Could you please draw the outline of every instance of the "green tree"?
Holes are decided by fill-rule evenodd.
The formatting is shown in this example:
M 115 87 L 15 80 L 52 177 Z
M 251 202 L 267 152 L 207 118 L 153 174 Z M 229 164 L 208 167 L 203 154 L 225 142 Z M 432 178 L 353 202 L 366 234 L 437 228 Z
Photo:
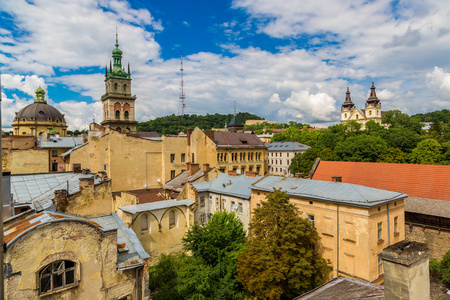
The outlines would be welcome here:
M 317 157 L 319 156 L 320 150 L 316 148 L 311 148 L 309 149 L 303 153 L 297 153 L 291 161 L 289 168 L 289 170 L 292 174 L 299 173 L 303 173 L 307 176 L 311 169 Z
M 260 208 L 255 209 L 253 218 L 250 224 L 250 240 L 247 247 L 238 256 L 238 273 L 237 277 L 247 291 L 258 299 L 291 299 L 322 284 L 329 275 L 331 269 L 328 263 L 315 251 L 314 247 L 320 238 L 317 232 L 310 222 L 298 216 L 298 209 L 290 202 L 287 193 L 275 189 L 273 193 L 267 196 L 267 201 L 263 202 Z
M 397 148 L 384 148 L 378 157 L 377 162 L 392 163 L 406 163 L 406 155 L 404 152 Z
M 380 124 L 376 122 L 373 120 L 368 120 L 370 121 L 366 122 L 365 127 L 366 128 L 365 130 L 369 133 L 373 133 L 378 132 L 384 130 L 384 127 Z
M 342 161 L 369 162 L 375 162 L 380 154 L 387 146 L 386 142 L 380 137 L 363 134 L 347 138 L 345 141 L 339 142 L 334 150 L 334 156 L 335 160 Z
M 402 111 L 396 110 L 385 111 L 382 117 L 382 123 L 384 124 L 388 124 L 390 129 L 391 128 L 408 128 L 415 131 L 415 132 L 420 133 L 422 130 L 422 124 L 419 119 L 410 117 L 405 113 L 400 112 Z
M 450 283 L 450 250 L 446 252 L 446 253 L 443 257 L 440 263 L 440 270 L 442 274 L 442 282 Z
M 411 163 L 420 164 L 440 164 L 442 159 L 442 155 L 441 153 L 442 147 L 437 140 L 433 139 L 427 139 L 420 142 L 412 151 L 410 158 Z

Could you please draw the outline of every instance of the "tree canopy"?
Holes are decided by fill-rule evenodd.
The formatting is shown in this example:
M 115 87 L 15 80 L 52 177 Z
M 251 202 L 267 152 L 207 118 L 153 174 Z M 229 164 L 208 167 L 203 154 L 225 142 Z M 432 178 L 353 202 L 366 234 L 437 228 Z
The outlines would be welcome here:
M 267 201 L 261 203 L 261 207 L 254 210 L 254 215 L 249 227 L 250 239 L 247 247 L 238 255 L 238 273 L 237 278 L 243 285 L 245 290 L 258 299 L 291 299 L 322 284 L 328 276 L 331 269 L 326 261 L 315 251 L 314 247 L 320 238 L 317 232 L 310 222 L 300 217 L 297 208 L 289 202 L 288 194 L 279 190 L 274 190 L 274 192 L 267 196 Z

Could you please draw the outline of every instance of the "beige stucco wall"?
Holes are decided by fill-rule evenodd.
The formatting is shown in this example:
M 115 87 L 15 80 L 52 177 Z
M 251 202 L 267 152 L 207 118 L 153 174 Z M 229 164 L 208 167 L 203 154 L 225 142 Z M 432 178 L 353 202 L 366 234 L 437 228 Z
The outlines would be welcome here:
M 93 225 L 84 222 L 64 220 L 45 224 L 27 233 L 8 248 L 5 255 L 5 263 L 10 263 L 14 272 L 21 272 L 21 275 L 15 275 L 5 281 L 5 292 L 7 299 L 37 299 L 39 286 L 38 273 L 42 268 L 52 262 L 60 260 L 70 260 L 76 262 L 78 285 L 61 290 L 44 299 L 118 299 L 128 295 L 135 300 L 135 270 L 121 271 L 117 270 L 117 236 L 116 231 L 103 232 Z
M 2 167 L 3 171 L 9 171 L 13 174 L 21 174 L 44 173 L 49 173 L 49 157 L 48 150 L 34 149 L 28 149 L 26 150 L 7 150 L 2 152 Z
M 370 105 L 365 106 L 364 114 L 359 108 L 356 107 L 352 109 L 347 109 L 345 108 L 341 110 L 341 123 L 346 123 L 352 120 L 356 121 L 362 125 L 361 130 L 365 130 L 365 123 L 371 120 L 375 121 L 377 123 L 381 124 L 381 106 L 380 104 L 376 106 Z
M 333 276 L 337 276 L 337 258 L 339 249 L 339 267 L 340 275 L 371 281 L 379 279 L 378 268 L 378 255 L 388 245 L 387 214 L 387 205 L 380 206 L 380 211 L 376 208 L 369 209 L 339 204 L 339 248 L 337 244 L 338 240 L 337 223 L 337 204 L 291 197 L 290 202 L 296 205 L 300 212 L 300 216 L 307 219 L 309 214 L 314 216 L 314 224 L 321 239 L 318 249 L 325 259 L 331 259 L 333 268 Z M 392 203 L 389 208 L 390 232 L 390 244 L 403 240 L 405 236 L 404 221 L 404 207 L 403 200 L 398 200 L 396 206 Z M 251 203 L 250 207 L 252 211 L 256 208 L 261 201 L 266 201 L 266 192 L 252 190 Z M 383 240 L 378 242 L 377 233 L 377 225 L 380 221 L 383 225 Z M 398 234 L 393 234 L 394 217 L 398 217 Z
M 34 136 L 38 137 L 40 133 L 49 133 L 52 129 L 56 131 L 61 137 L 65 137 L 67 134 L 67 127 L 65 122 L 60 122 L 34 121 L 29 121 L 15 120 L 12 125 L 14 135 L 26 136 L 26 135 L 30 136 Z

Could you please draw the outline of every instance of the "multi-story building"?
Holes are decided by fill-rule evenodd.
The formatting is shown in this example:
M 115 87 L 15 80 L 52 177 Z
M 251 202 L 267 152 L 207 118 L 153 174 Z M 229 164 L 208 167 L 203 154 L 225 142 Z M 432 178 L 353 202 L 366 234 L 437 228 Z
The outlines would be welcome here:
M 297 142 L 273 142 L 273 143 L 267 143 L 269 156 L 268 157 L 268 168 L 269 174 L 275 175 L 286 176 L 293 176 L 289 170 L 292 158 L 298 153 L 303 153 L 311 147 Z
M 250 220 L 250 200 L 251 192 L 250 188 L 251 184 L 260 179 L 262 176 L 256 176 L 256 172 L 248 172 L 244 175 L 239 175 L 233 170 L 227 174 L 221 173 L 213 180 L 202 182 L 194 182 L 186 185 L 183 195 L 192 200 L 197 202 L 197 207 L 195 213 L 195 221 L 206 222 L 211 215 L 215 212 L 225 210 L 229 212 L 234 212 L 244 224 L 244 229 L 248 231 L 248 227 Z
M 371 188 L 353 184 L 338 182 L 340 178 L 336 177 L 334 182 L 282 177 L 269 175 L 251 185 L 251 211 L 259 206 L 262 201 L 266 201 L 266 195 L 273 192 L 273 188 L 279 188 L 289 194 L 290 202 L 298 208 L 301 216 L 308 219 L 316 229 L 321 239 L 318 246 L 318 250 L 324 258 L 332 260 L 333 276 L 340 275 L 362 279 L 372 282 L 379 283 L 383 281 L 383 269 L 381 260 L 378 255 L 388 246 L 405 239 L 404 216 L 404 200 L 407 196 L 406 194 Z
M 351 99 L 350 94 L 349 87 L 347 87 L 346 97 L 345 101 L 342 105 L 341 110 L 341 123 L 345 124 L 349 121 L 353 120 L 361 124 L 361 129 L 364 130 L 366 122 L 372 120 L 377 123 L 381 124 L 382 117 L 381 104 L 380 100 L 377 98 L 374 83 L 372 80 L 372 85 L 370 89 L 370 95 L 365 104 L 365 109 L 361 109 L 355 106 Z

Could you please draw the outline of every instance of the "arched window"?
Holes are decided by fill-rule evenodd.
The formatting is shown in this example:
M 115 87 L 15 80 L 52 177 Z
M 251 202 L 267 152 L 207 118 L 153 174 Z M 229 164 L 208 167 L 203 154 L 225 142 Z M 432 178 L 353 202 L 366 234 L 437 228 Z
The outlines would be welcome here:
M 72 261 L 64 260 L 66 261 L 57 261 L 49 264 L 39 271 L 39 293 L 43 294 L 60 289 L 71 286 L 75 285 L 77 283 L 76 268 L 76 263 Z
M 344 116 L 344 118 L 347 118 L 347 113 L 345 113 Z
M 123 90 L 125 93 L 127 89 L 127 85 L 125 83 L 123 86 Z
M 177 214 L 175 210 L 171 210 L 169 213 L 169 229 L 171 229 L 177 226 Z
M 356 113 L 356 119 L 360 118 L 359 117 Z
M 124 117 L 125 119 L 129 119 L 129 112 L 127 111 L 124 112 Z
M 141 215 L 141 232 L 148 232 L 150 227 L 149 224 L 149 220 L 148 215 L 144 213 L 144 214 Z
M 115 118 L 118 119 L 120 119 L 120 111 L 118 110 L 116 110 L 115 114 Z
M 372 111 L 370 109 L 369 114 L 370 115 L 372 115 Z
M 114 83 L 114 89 L 117 90 L 118 86 L 118 84 L 116 83 Z

